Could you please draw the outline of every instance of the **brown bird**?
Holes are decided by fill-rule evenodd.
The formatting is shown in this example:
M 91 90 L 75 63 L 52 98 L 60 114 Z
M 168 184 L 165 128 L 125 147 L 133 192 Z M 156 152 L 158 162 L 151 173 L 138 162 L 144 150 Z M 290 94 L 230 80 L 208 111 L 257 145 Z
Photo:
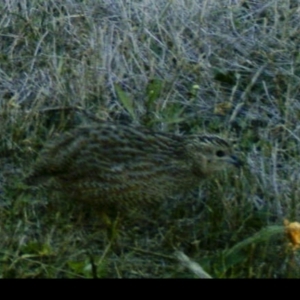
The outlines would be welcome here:
M 165 199 L 169 196 L 186 191 L 198 186 L 201 181 L 216 171 L 224 169 L 231 165 L 240 166 L 240 161 L 233 154 L 230 144 L 222 138 L 212 135 L 189 135 L 185 136 L 152 131 L 146 128 L 108 122 L 104 122 L 94 126 L 80 127 L 62 135 L 48 144 L 39 156 L 31 174 L 25 180 L 25 184 L 42 186 L 63 192 L 68 198 L 103 206 L 109 205 L 120 206 L 131 204 L 141 205 Z

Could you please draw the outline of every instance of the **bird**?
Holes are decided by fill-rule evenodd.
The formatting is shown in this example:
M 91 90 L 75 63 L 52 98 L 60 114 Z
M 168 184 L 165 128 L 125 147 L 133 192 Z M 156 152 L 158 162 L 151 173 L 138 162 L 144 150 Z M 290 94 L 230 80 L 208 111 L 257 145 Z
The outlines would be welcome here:
M 172 133 L 153 131 L 145 127 L 108 121 L 103 121 L 98 124 L 81 126 L 70 130 L 49 141 L 41 151 L 29 174 L 25 177 L 24 181 L 28 186 L 41 187 L 61 192 L 69 199 L 97 207 L 116 206 L 116 207 L 139 206 L 160 202 L 169 197 L 189 191 L 216 172 L 233 166 L 240 167 L 242 163 L 233 152 L 232 145 L 225 139 L 216 135 L 202 134 L 181 135 Z

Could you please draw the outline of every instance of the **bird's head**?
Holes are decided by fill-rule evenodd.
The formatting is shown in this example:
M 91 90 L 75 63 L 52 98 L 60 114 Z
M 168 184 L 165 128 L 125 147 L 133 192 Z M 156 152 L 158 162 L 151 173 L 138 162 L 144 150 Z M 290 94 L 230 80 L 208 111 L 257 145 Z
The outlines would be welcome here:
M 194 135 L 187 138 L 186 149 L 188 157 L 192 165 L 194 172 L 201 174 L 207 175 L 216 171 L 222 170 L 227 168 L 233 165 L 237 167 L 243 166 L 241 162 L 234 154 L 231 144 L 224 139 L 220 137 L 212 135 Z

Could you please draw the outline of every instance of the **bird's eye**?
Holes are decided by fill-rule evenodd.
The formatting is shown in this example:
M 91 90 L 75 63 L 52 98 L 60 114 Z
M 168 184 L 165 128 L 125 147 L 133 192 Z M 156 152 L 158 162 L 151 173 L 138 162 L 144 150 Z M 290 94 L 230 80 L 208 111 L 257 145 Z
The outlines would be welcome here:
M 225 156 L 225 152 L 223 150 L 219 150 L 216 152 L 216 156 L 221 157 Z

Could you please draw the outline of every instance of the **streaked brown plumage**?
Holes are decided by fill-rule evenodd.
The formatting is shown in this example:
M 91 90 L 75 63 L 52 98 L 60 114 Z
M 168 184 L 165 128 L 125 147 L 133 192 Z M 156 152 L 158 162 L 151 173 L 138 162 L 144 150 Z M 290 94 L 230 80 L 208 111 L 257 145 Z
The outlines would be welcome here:
M 196 186 L 211 173 L 225 168 L 232 164 L 237 166 L 240 162 L 233 154 L 230 144 L 220 137 L 207 135 L 195 135 L 181 136 L 173 134 L 152 131 L 142 127 L 104 122 L 95 126 L 80 127 L 62 135 L 54 141 L 49 143 L 41 153 L 34 167 L 33 171 L 24 181 L 29 185 L 39 185 L 64 192 L 71 199 L 105 206 L 106 204 L 120 205 L 149 203 L 162 200 L 172 195 L 189 190 Z

